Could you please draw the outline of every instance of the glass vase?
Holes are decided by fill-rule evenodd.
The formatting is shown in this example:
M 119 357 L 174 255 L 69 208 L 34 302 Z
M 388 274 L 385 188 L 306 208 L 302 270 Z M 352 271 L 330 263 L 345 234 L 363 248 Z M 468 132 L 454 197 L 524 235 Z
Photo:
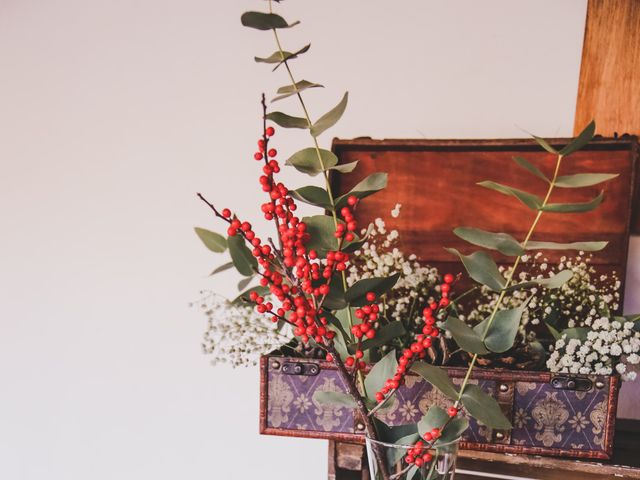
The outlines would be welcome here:
M 424 448 L 417 457 L 421 459 L 416 462 L 416 456 L 412 455 L 413 445 L 391 444 L 366 438 L 366 444 L 371 480 L 385 480 L 385 476 L 382 471 L 382 462 L 386 468 L 386 480 L 454 480 L 455 467 L 458 450 L 459 439 L 448 443 L 439 443 L 429 448 Z

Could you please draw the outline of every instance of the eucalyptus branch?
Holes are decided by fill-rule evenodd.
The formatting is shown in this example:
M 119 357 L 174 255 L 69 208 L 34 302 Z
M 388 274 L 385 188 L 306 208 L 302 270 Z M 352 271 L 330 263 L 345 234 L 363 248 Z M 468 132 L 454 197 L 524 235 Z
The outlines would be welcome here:
M 549 183 L 549 187 L 542 203 L 538 210 L 534 219 L 522 243 L 523 250 L 525 250 L 542 216 L 544 208 L 547 204 L 554 189 L 562 161 L 564 155 L 558 154 L 553 176 Z M 521 256 L 518 255 L 510 269 L 504 286 L 500 293 L 498 298 L 490 315 L 485 328 L 481 336 L 482 341 L 484 341 L 505 297 L 506 291 L 512 282 L 517 268 L 521 260 Z M 459 406 L 470 377 L 479 355 L 476 352 L 473 356 L 466 373 L 455 403 L 455 407 Z

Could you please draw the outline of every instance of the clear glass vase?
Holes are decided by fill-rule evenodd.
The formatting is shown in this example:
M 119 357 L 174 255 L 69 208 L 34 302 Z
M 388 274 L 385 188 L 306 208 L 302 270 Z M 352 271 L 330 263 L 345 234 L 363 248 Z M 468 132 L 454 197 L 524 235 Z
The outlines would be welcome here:
M 428 449 L 423 449 L 417 457 L 411 454 L 412 445 L 403 445 L 391 444 L 366 438 L 366 444 L 371 480 L 412 480 L 453 480 L 454 478 L 459 439 L 453 442 L 437 444 Z M 383 474 L 381 462 L 386 466 L 387 477 Z M 416 457 L 421 459 L 416 461 Z

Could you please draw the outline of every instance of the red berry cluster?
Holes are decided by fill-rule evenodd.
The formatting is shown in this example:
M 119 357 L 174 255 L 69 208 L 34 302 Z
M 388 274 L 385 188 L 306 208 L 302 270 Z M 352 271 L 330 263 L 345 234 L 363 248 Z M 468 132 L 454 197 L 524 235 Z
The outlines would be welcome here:
M 419 467 L 420 467 L 430 462 L 433 458 L 429 451 L 437 440 L 441 435 L 441 428 L 433 428 L 432 430 L 423 434 L 422 439 L 417 441 L 408 451 L 404 458 L 407 464 L 414 464 Z M 444 428 L 450 420 L 457 416 L 459 409 L 453 406 L 448 409 L 449 418 L 442 427 Z
M 353 325 L 351 331 L 358 341 L 355 357 L 347 357 L 345 362 L 348 367 L 356 365 L 358 369 L 365 370 L 366 364 L 362 359 L 364 354 L 360 347 L 364 337 L 371 339 L 375 338 L 378 325 L 378 319 L 380 310 L 378 305 L 374 303 L 377 297 L 374 292 L 367 292 L 365 299 L 370 303 L 355 310 L 354 314 L 357 319 L 361 320 L 361 323 Z
M 451 274 L 446 274 L 443 279 L 443 283 L 440 286 L 441 298 L 438 302 L 432 301 L 423 311 L 424 325 L 422 329 L 422 334 L 416 335 L 415 342 L 411 344 L 409 348 L 405 349 L 398 361 L 398 366 L 396 372 L 393 377 L 387 380 L 381 390 L 376 393 L 376 399 L 379 403 L 384 401 L 388 395 L 404 383 L 404 379 L 413 362 L 426 356 L 426 350 L 432 346 L 433 340 L 440 334 L 439 329 L 435 326 L 436 320 L 436 314 L 439 309 L 447 307 L 450 304 L 448 296 L 453 282 L 456 278 Z
M 229 209 L 223 209 L 220 215 L 230 224 L 227 233 L 231 236 L 241 235 L 252 245 L 252 255 L 258 259 L 261 286 L 268 286 L 271 293 L 282 305 L 274 311 L 274 305 L 256 292 L 250 292 L 250 300 L 255 303 L 257 312 L 272 315 L 273 322 L 285 321 L 295 326 L 294 333 L 306 344 L 312 337 L 319 345 L 329 345 L 336 334 L 326 326 L 328 322 L 321 312 L 321 307 L 330 290 L 329 283 L 334 272 L 347 270 L 349 255 L 341 250 L 344 241 L 352 241 L 355 237 L 353 232 L 357 227 L 351 208 L 345 207 L 340 211 L 346 223 L 337 223 L 335 237 L 339 239 L 338 250 L 328 252 L 324 263 L 320 260 L 317 251 L 305 247 L 310 238 L 306 224 L 293 214 L 297 207 L 286 186 L 274 180 L 274 175 L 280 171 L 276 149 L 268 147 L 269 140 L 275 133 L 274 127 L 267 127 L 258 143 L 258 150 L 254 155 L 255 160 L 264 161 L 263 172 L 259 179 L 262 189 L 269 194 L 269 201 L 260 206 L 266 220 L 274 221 L 277 226 L 280 248 L 276 249 L 275 245 L 263 244 L 261 239 L 256 236 L 248 222 L 242 222 L 233 215 Z M 359 200 L 354 196 L 350 196 L 347 203 L 353 208 Z M 331 362 L 332 356 L 327 353 L 327 360 Z

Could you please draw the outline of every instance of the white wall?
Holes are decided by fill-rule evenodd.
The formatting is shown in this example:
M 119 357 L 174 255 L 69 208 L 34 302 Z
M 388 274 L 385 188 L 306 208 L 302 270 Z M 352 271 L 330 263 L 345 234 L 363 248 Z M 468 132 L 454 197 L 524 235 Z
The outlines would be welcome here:
M 325 479 L 326 447 L 325 442 L 257 436 L 258 370 L 211 368 L 198 347 L 205 320 L 186 305 L 205 287 L 233 294 L 231 276 L 211 280 L 205 276 L 219 261 L 199 244 L 191 226 L 214 226 L 207 211 L 195 198 L 196 190 L 249 216 L 259 200 L 255 164 L 249 160 L 259 131 L 259 93 L 286 83 L 283 74 L 253 63 L 252 56 L 273 51 L 271 35 L 243 29 L 238 20 L 243 10 L 266 7 L 262 1 L 77 0 L 23 1 L 0 1 L 0 252 L 0 382 L 0 477 L 14 480 L 293 478 Z M 346 116 L 330 134 L 342 137 L 521 137 L 519 126 L 546 136 L 571 135 L 585 13 L 585 1 L 359 1 L 283 2 L 284 15 L 303 24 L 282 36 L 292 49 L 313 42 L 310 53 L 294 65 L 299 77 L 324 83 L 329 88 L 308 94 L 311 111 L 317 115 L 349 89 L 352 99 Z M 281 152 L 292 152 L 309 141 L 296 131 L 275 137 Z M 284 178 L 301 182 L 290 172 Z

